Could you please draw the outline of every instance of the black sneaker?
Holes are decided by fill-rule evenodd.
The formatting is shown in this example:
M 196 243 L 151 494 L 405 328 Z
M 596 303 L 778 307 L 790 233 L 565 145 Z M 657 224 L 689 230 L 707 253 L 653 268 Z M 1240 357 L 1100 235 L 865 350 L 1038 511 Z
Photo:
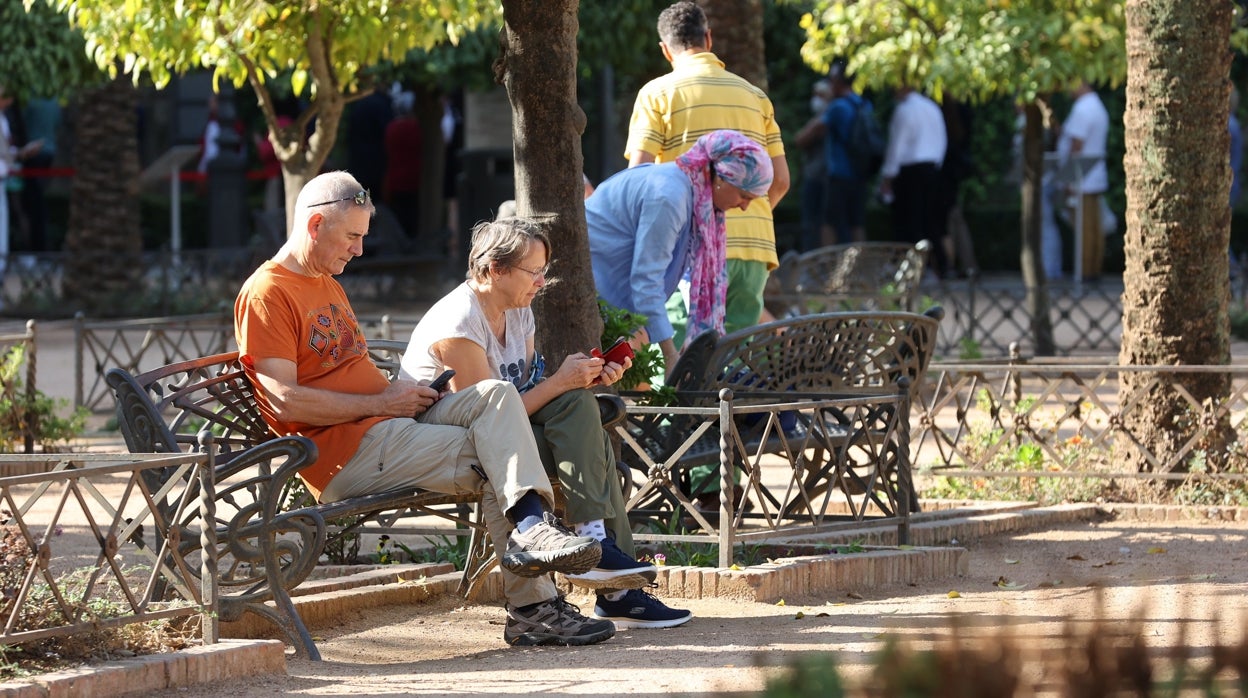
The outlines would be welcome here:
M 558 572 L 575 574 L 587 572 L 599 563 L 602 549 L 600 543 L 595 538 L 577 536 L 567 528 L 550 512 L 544 512 L 542 521 L 523 533 L 513 529 L 501 563 L 504 568 L 520 577 L 537 577 L 550 572 Z
M 565 574 L 568 580 L 575 586 L 592 589 L 630 589 L 643 587 L 653 583 L 657 576 L 657 568 L 652 564 L 640 562 L 629 556 L 620 549 L 610 536 L 601 542 L 602 548 L 602 557 L 594 568 L 586 572 L 578 574 Z
M 612 637 L 616 630 L 612 621 L 587 618 L 581 614 L 579 607 L 567 602 L 563 596 L 558 596 L 526 612 L 507 606 L 508 617 L 505 625 L 504 638 L 507 643 L 514 646 L 565 645 L 586 645 L 599 643 Z
M 598 595 L 594 611 L 596 617 L 609 620 L 619 629 L 641 628 L 665 628 L 679 626 L 689 621 L 693 614 L 689 611 L 669 608 L 653 595 L 641 589 L 631 589 L 619 601 L 611 601 L 601 594 Z

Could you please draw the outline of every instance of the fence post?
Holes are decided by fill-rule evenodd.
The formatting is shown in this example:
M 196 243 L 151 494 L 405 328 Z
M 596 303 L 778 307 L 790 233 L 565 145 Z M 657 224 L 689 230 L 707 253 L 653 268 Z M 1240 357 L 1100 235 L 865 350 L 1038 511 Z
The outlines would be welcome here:
M 40 430 L 37 423 L 38 417 L 34 407 L 37 390 L 36 381 L 37 357 L 36 324 L 35 319 L 29 319 L 26 324 L 26 398 L 24 427 L 24 452 L 28 454 L 34 453 L 35 434 Z
M 84 373 L 83 368 L 85 333 L 85 315 L 81 310 L 74 314 L 73 324 L 74 328 L 74 369 L 75 375 L 74 404 L 75 408 L 83 406 L 84 402 Z

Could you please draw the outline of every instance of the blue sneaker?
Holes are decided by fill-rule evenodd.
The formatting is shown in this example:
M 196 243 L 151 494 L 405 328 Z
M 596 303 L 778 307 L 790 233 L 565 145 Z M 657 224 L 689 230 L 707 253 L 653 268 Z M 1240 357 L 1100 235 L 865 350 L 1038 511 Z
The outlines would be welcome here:
M 653 583 L 657 576 L 657 568 L 652 564 L 640 562 L 627 555 L 618 547 L 613 538 L 609 536 L 601 542 L 602 557 L 595 567 L 583 573 L 563 574 L 575 586 L 591 589 L 633 589 L 643 587 Z
M 612 601 L 600 593 L 597 597 L 594 612 L 595 617 L 612 621 L 617 629 L 644 628 L 665 628 L 679 626 L 689 621 L 693 617 L 690 611 L 669 608 L 653 595 L 641 589 L 630 589 L 620 600 Z

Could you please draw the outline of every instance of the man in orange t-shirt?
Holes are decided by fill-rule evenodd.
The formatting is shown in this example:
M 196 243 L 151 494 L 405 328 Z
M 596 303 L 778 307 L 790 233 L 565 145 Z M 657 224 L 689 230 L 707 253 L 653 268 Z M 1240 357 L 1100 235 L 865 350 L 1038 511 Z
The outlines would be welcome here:
M 582 573 L 598 564 L 602 548 L 595 538 L 575 536 L 551 512 L 554 499 L 518 391 L 507 381 L 482 381 L 463 391 L 448 394 L 411 380 L 390 381 L 369 359 L 366 341 L 343 289 L 334 278 L 352 258 L 360 255 L 374 209 L 369 193 L 347 172 L 330 172 L 312 179 L 298 195 L 291 237 L 272 259 L 262 264 L 243 285 L 235 302 L 235 329 L 241 362 L 254 387 L 261 414 L 277 435 L 302 434 L 316 443 L 318 459 L 299 474 L 320 502 L 404 488 L 419 488 L 452 494 L 481 491 L 483 516 L 505 575 L 508 617 L 503 638 L 511 645 L 584 645 L 605 641 L 616 632 L 611 621 L 586 618 L 558 593 L 549 572 Z

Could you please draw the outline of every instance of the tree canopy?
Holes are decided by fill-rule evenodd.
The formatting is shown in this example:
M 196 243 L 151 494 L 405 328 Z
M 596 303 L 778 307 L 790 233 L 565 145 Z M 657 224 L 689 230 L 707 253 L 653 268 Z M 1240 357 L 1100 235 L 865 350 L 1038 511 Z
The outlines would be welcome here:
M 40 4 L 26 8 L 16 0 L 0 0 L 0 46 L 5 47 L 0 53 L 0 79 L 4 82 L 6 93 L 22 102 L 31 97 L 58 97 L 84 84 L 100 81 L 104 78 L 84 54 L 84 40 L 80 32 L 71 30 L 62 16 L 47 6 Z
M 812 10 L 801 19 L 808 38 L 801 51 L 804 58 L 813 67 L 824 72 L 834 57 L 846 57 L 859 87 L 890 88 L 904 84 L 920 88 L 938 100 L 946 91 L 966 101 L 983 101 L 994 97 L 1013 96 L 1023 103 L 1082 81 L 1112 86 L 1122 84 L 1126 74 L 1125 24 L 1122 0 L 1053 0 L 1042 3 L 1008 0 L 815 0 Z
M 302 184 L 319 171 L 332 147 L 346 102 L 362 93 L 364 70 L 382 60 L 401 58 L 414 48 L 427 48 L 446 40 L 454 41 L 482 23 L 495 22 L 502 12 L 498 3 L 469 0 L 440 0 L 436 2 L 400 2 L 392 0 L 277 0 L 261 3 L 244 0 L 174 0 L 167 2 L 142 2 L 138 0 L 47 0 L 85 34 L 87 53 L 111 76 L 123 71 L 137 81 L 145 74 L 159 87 L 168 83 L 174 75 L 201 68 L 213 70 L 214 86 L 226 79 L 238 87 L 247 81 L 256 94 L 286 179 L 288 213 Z M 309 105 L 289 126 L 281 126 L 267 82 L 288 73 L 294 94 L 308 97 Z M 24 0 L 29 8 L 37 0 Z

